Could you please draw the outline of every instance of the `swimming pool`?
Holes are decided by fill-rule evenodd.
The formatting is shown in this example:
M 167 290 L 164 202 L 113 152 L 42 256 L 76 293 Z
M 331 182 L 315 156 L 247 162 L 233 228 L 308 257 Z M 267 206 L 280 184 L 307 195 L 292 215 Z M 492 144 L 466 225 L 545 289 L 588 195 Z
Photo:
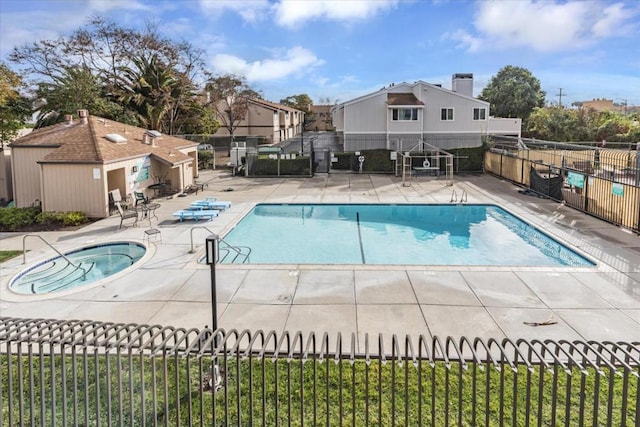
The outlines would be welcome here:
M 493 205 L 454 204 L 440 205 L 406 204 L 258 204 L 222 239 L 232 246 L 247 246 L 252 249 L 250 262 L 261 264 L 370 264 L 393 265 L 541 266 L 593 266 L 594 263 L 501 208 Z
M 45 294 L 59 292 L 89 285 L 127 269 L 141 259 L 145 254 L 147 250 L 145 246 L 134 242 L 116 242 L 105 244 L 89 246 L 64 254 L 67 259 L 60 256 L 41 262 L 21 272 L 10 282 L 9 287 L 12 291 L 21 294 Z

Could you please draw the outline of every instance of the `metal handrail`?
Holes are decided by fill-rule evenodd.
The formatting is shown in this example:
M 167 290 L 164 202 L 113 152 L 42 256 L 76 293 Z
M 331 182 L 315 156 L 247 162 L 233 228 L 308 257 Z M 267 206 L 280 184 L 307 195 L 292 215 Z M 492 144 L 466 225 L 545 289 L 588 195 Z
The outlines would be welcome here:
M 236 246 L 232 245 L 225 241 L 222 237 L 218 236 L 218 240 L 226 245 L 225 249 L 233 250 L 236 254 L 234 261 L 240 256 L 244 256 L 244 260 L 243 263 L 247 262 L 249 258 L 251 252 L 251 248 L 247 246 Z M 190 244 L 191 248 L 189 253 L 193 253 L 195 252 L 193 240 L 193 231 L 196 229 L 204 229 L 213 234 L 217 234 L 205 226 L 193 226 L 190 230 Z M 241 249 L 242 248 L 246 248 L 249 252 L 245 255 Z M 225 257 L 222 259 L 226 259 L 226 255 Z
M 59 255 L 68 262 L 68 263 L 77 268 L 81 268 L 75 264 L 68 259 L 65 255 L 58 250 L 41 236 L 39 235 L 28 234 L 23 237 L 23 264 L 26 264 L 26 238 L 29 237 L 36 237 L 43 241 L 44 243 L 52 249 Z
M 451 200 L 450 198 L 450 203 L 457 202 L 457 193 L 455 189 L 453 189 L 452 191 Z
M 86 276 L 87 272 L 81 265 L 77 265 L 74 263 L 61 252 L 55 248 L 52 244 L 45 240 L 42 236 L 38 235 L 30 234 L 23 236 L 23 264 L 26 264 L 26 241 L 27 237 L 36 237 L 38 238 L 57 253 L 57 254 L 71 265 L 77 269 L 80 269 L 83 273 L 83 281 Z

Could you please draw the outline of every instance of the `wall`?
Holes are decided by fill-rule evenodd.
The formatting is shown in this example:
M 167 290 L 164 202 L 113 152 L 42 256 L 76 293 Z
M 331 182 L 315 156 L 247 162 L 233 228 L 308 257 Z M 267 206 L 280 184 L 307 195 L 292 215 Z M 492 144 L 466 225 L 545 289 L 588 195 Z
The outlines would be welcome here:
M 75 211 L 81 211 L 90 217 L 106 217 L 108 210 L 108 203 L 106 177 L 102 165 L 47 164 L 43 168 L 43 194 L 42 207 L 43 211 L 54 211 L 58 212 Z
M 12 147 L 12 178 L 14 185 L 14 199 L 17 207 L 28 207 L 32 205 L 34 201 L 42 199 L 40 165 L 36 163 L 56 148 L 44 147 Z
M 386 92 L 381 92 L 363 100 L 350 104 L 344 106 L 344 121 L 343 125 L 345 134 L 354 132 L 363 134 L 366 133 L 387 133 L 387 103 L 386 105 L 387 96 Z

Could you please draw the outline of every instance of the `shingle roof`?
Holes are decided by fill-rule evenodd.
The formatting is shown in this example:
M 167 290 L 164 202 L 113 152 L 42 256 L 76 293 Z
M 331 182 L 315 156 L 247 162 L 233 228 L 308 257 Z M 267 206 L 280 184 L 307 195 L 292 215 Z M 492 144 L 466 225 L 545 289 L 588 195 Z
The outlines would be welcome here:
M 40 163 L 106 163 L 144 156 L 151 155 L 166 163 L 173 165 L 191 161 L 191 157 L 177 150 L 197 146 L 198 144 L 181 138 L 165 135 L 155 139 L 155 146 L 143 143 L 143 135 L 148 131 L 144 129 L 112 121 L 96 116 L 89 116 L 86 125 L 76 118 L 70 125 L 66 122 L 35 130 L 29 134 L 12 142 L 10 147 L 58 147 L 46 156 Z M 127 139 L 125 143 L 115 143 L 110 141 L 105 137 L 109 134 L 118 134 Z
M 419 105 L 424 105 L 424 103 L 416 98 L 416 96 L 412 93 L 387 93 L 387 104 L 390 105 L 400 106 Z

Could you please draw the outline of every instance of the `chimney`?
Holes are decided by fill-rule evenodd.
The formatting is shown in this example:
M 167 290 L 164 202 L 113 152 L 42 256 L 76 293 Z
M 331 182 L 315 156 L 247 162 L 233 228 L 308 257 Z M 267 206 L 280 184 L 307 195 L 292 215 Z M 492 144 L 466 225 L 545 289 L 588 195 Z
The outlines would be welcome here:
M 65 116 L 65 120 L 68 126 L 73 124 L 73 116 L 69 114 L 68 114 L 66 115 Z
M 87 124 L 88 122 L 88 114 L 89 116 L 88 110 L 84 109 L 80 109 L 82 110 L 78 110 L 78 117 L 79 117 L 82 124 Z
M 148 138 L 150 137 L 145 133 L 143 134 L 142 143 L 145 144 L 149 144 Z
M 452 75 L 452 91 L 456 92 L 464 96 L 473 97 L 473 73 L 457 73 Z
M 156 137 L 152 136 L 150 136 L 151 142 L 152 147 L 156 147 Z

